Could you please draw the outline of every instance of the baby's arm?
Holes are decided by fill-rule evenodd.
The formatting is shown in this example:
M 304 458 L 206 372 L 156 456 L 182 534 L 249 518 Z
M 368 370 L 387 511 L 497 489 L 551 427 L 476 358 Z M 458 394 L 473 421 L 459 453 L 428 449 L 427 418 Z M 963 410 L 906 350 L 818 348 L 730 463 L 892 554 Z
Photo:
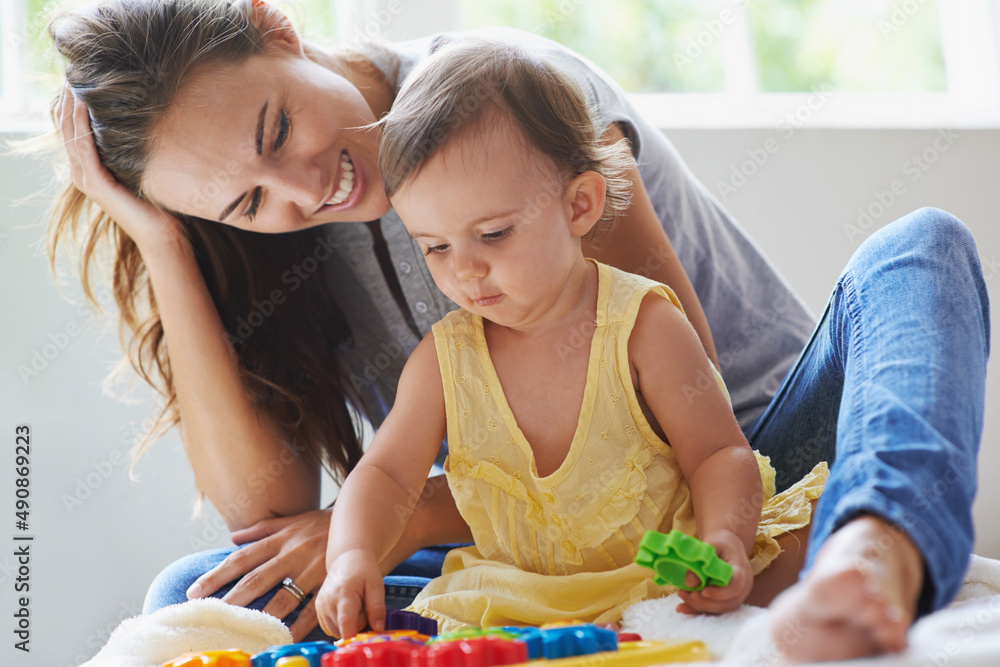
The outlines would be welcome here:
M 676 455 L 680 468 L 689 484 L 700 539 L 713 545 L 721 557 L 734 567 L 731 583 L 724 588 L 708 587 L 697 593 L 681 595 L 690 610 L 718 613 L 735 609 L 745 600 L 754 582 L 748 559 L 755 537 L 761 509 L 762 485 L 756 460 L 736 420 L 728 399 L 716 382 L 712 366 L 696 333 L 684 315 L 672 304 L 661 298 L 648 297 L 643 301 L 629 344 L 630 360 L 638 378 L 639 389 Z
M 384 593 L 379 563 L 395 545 L 421 496 L 427 477 L 446 431 L 445 404 L 433 336 L 429 335 L 417 347 L 403 369 L 394 406 L 362 459 L 341 488 L 333 511 L 327 554 L 327 577 L 317 596 L 317 615 L 324 631 L 335 636 L 350 637 L 363 628 L 366 620 L 376 629 L 381 629 L 385 614 Z

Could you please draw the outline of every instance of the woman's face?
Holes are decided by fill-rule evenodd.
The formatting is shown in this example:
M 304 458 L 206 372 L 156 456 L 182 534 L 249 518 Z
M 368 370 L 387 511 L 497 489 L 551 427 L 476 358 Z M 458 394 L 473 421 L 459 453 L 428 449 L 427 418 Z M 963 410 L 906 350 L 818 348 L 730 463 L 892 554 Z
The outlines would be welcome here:
M 388 109 L 373 109 L 360 90 L 352 82 L 288 48 L 269 47 L 267 52 L 238 64 L 197 72 L 178 95 L 156 130 L 153 152 L 142 184 L 147 196 L 169 210 L 258 232 L 274 233 L 292 231 L 328 222 L 354 222 L 375 220 L 389 210 L 377 166 L 379 131 L 362 128 Z M 364 86 L 371 99 L 385 99 L 372 93 L 372 85 Z

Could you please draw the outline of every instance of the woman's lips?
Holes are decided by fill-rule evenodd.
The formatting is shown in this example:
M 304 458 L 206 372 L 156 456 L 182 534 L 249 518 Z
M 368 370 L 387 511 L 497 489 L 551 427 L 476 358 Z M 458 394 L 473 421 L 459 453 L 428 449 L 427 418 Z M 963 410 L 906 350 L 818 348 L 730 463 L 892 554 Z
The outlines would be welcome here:
M 338 168 L 337 179 L 332 192 L 327 201 L 335 199 L 337 192 L 341 191 L 341 183 L 344 183 L 345 179 L 351 183 L 351 189 L 345 200 L 336 204 L 325 203 L 316 213 L 342 210 L 355 206 L 360 199 L 366 184 L 364 175 L 345 148 L 341 155 L 347 155 L 350 165 L 349 169 L 344 166 L 342 157 Z M 353 174 L 353 178 L 344 175 L 348 170 Z

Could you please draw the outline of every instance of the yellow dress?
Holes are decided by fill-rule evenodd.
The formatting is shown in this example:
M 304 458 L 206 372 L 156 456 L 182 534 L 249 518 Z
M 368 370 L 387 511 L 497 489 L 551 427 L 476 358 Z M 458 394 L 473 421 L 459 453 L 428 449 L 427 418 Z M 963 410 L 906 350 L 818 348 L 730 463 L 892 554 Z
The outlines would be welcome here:
M 670 446 L 656 435 L 642 413 L 630 377 L 627 344 L 641 301 L 650 292 L 681 306 L 673 291 L 658 283 L 599 264 L 598 309 L 580 421 L 565 461 L 550 476 L 538 477 L 532 453 L 506 401 L 488 351 L 481 318 L 466 311 L 453 311 L 433 328 L 445 393 L 449 455 L 445 467 L 449 484 L 461 514 L 470 525 L 476 546 L 452 550 L 445 559 L 442 576 L 429 583 L 409 609 L 438 620 L 442 632 L 466 625 L 535 625 L 567 618 L 599 623 L 619 621 L 622 610 L 643 599 L 665 596 L 676 589 L 655 585 L 652 571 L 633 564 L 637 545 L 647 528 L 697 535 L 690 491 Z M 765 497 L 764 508 L 750 562 L 756 575 L 781 552 L 773 537 L 809 525 L 812 501 L 820 496 L 827 474 L 825 462 L 794 486 L 775 497 L 774 470 L 765 457 L 758 456 Z

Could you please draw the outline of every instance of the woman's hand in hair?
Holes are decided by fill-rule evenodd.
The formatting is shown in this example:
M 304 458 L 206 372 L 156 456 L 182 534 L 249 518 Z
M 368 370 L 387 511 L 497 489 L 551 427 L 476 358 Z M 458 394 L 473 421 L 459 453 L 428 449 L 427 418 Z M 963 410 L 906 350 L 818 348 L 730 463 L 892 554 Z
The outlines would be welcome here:
M 115 177 L 101 162 L 94 140 L 87 106 L 74 95 L 67 84 L 55 110 L 55 119 L 67 153 L 73 185 L 110 216 L 137 244 L 141 252 L 165 242 L 175 242 L 183 238 L 178 220 L 164 211 L 137 197 L 118 181 Z

